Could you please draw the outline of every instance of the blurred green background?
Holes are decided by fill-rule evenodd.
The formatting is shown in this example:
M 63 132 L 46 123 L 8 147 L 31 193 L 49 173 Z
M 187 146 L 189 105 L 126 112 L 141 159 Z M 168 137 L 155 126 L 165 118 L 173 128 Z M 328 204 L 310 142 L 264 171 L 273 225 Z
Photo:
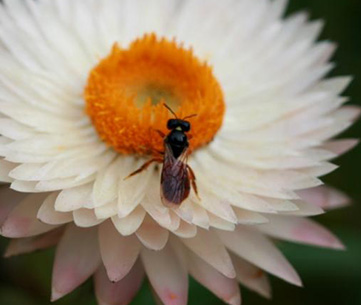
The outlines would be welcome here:
M 268 301 L 244 289 L 242 291 L 244 304 L 253 305 L 271 304 L 284 305 L 310 305 L 314 304 L 321 305 L 361 305 L 361 174 L 361 145 L 351 152 L 338 159 L 336 163 L 342 165 L 338 170 L 325 178 L 326 182 L 337 187 L 350 195 L 354 202 L 351 207 L 317 217 L 318 221 L 326 225 L 341 238 L 347 247 L 347 252 L 340 252 L 286 243 L 280 245 L 284 252 L 299 272 L 305 284 L 305 288 L 296 288 L 272 277 L 273 291 L 273 299 Z M 323 19 L 327 22 L 321 39 L 328 39 L 337 42 L 339 47 L 334 59 L 337 66 L 331 75 L 354 75 L 354 80 L 344 95 L 351 97 L 351 103 L 361 105 L 361 0 L 291 0 L 288 14 L 301 10 L 305 10 L 309 12 L 311 19 Z M 0 261 L 0 305 L 41 305 L 50 304 L 51 272 L 54 250 L 48 250 L 41 252 Z M 53 305 L 96 305 L 92 290 L 92 283 L 89 281 L 73 293 L 59 301 Z M 191 280 L 189 304 L 210 305 L 223 304 L 207 290 Z M 147 282 L 131 305 L 154 305 Z M 342 136 L 358 138 L 361 134 L 361 121 L 354 126 Z M 0 252 L 3 253 L 7 240 L 0 238 Z

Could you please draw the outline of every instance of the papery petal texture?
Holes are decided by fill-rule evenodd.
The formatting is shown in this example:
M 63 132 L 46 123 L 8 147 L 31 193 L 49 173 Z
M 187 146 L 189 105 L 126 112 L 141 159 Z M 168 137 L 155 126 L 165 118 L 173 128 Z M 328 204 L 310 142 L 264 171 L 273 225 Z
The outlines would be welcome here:
M 306 13 L 299 13 L 284 18 L 287 0 L 182 0 L 26 0 L 4 0 L 0 5 L 0 185 L 0 234 L 11 239 L 4 256 L 11 256 L 56 246 L 52 285 L 52 301 L 65 296 L 94 275 L 95 294 L 99 305 L 129 305 L 146 276 L 157 299 L 163 305 L 186 305 L 188 300 L 188 273 L 227 304 L 238 305 L 242 302 L 239 283 L 267 298 L 272 297 L 268 273 L 298 286 L 303 285 L 300 277 L 273 240 L 283 240 L 343 250 L 342 242 L 325 228 L 306 218 L 348 205 L 351 200 L 340 191 L 323 184 L 321 178 L 337 168 L 332 161 L 358 144 L 356 139 L 333 139 L 353 124 L 360 114 L 358 106 L 345 105 L 347 99 L 341 96 L 351 81 L 349 77 L 326 78 L 334 65 L 330 62 L 336 45 L 327 41 L 317 41 L 324 25 L 321 21 L 309 21 Z M 205 80 L 216 79 L 222 95 L 225 110 L 221 126 L 208 142 L 190 152 L 185 159 L 195 173 L 195 184 L 179 206 L 166 206 L 162 200 L 162 163 L 153 163 L 135 176 L 130 175 L 152 158 L 151 154 L 122 153 L 106 141 L 88 111 L 86 90 L 95 68 L 117 48 L 122 52 L 143 41 L 153 40 L 159 49 L 168 43 L 175 49 L 189 55 L 183 62 L 210 68 Z M 177 102 L 195 82 L 179 88 L 165 88 L 161 73 L 149 83 L 143 79 L 148 72 L 136 60 L 131 63 L 133 74 L 126 81 L 143 80 L 123 91 L 139 90 L 145 101 L 139 111 L 164 103 Z M 151 132 L 157 131 L 154 112 L 137 117 L 138 124 L 153 123 L 144 141 L 152 140 Z M 194 120 L 206 120 L 215 113 L 202 104 L 201 113 L 186 113 Z M 126 113 L 122 128 L 111 130 L 116 137 L 130 127 L 128 108 L 121 108 Z M 173 93 L 153 102 L 159 93 L 167 90 Z M 118 83 L 105 82 L 107 89 L 120 87 Z M 202 137 L 213 126 L 202 124 Z M 196 98 L 204 94 L 203 89 L 196 87 Z M 172 52 L 171 63 L 178 59 Z M 164 109 L 164 118 L 172 118 Z M 179 102 L 179 112 L 186 106 Z M 108 116 L 101 124 L 108 126 Z M 169 67 L 155 71 L 172 71 Z M 115 104 L 112 113 L 120 111 Z

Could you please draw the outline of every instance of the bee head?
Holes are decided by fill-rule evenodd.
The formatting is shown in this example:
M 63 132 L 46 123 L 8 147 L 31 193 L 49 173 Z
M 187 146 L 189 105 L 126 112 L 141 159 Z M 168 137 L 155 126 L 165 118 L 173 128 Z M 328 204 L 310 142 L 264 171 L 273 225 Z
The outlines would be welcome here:
M 168 130 L 179 130 L 183 132 L 189 132 L 191 127 L 189 122 L 184 120 L 178 119 L 169 119 L 167 123 L 167 126 Z

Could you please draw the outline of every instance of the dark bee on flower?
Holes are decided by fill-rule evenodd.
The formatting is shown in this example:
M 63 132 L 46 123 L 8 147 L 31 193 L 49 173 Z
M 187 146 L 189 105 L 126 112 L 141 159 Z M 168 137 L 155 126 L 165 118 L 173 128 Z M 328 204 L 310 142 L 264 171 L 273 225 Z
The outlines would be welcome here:
M 191 123 L 185 119 L 188 119 L 196 115 L 191 115 L 181 119 L 177 118 L 176 114 L 165 103 L 164 106 L 176 117 L 167 121 L 167 129 L 171 131 L 166 135 L 157 130 L 157 131 L 163 138 L 164 148 L 164 152 L 159 152 L 163 157 L 156 157 L 148 161 L 137 170 L 130 174 L 127 178 L 129 178 L 141 172 L 146 169 L 154 162 L 158 162 L 163 163 L 161 175 L 161 199 L 164 205 L 172 207 L 180 205 L 189 195 L 192 186 L 196 194 L 198 195 L 195 174 L 187 162 L 189 151 L 189 138 L 187 135 L 191 128 Z

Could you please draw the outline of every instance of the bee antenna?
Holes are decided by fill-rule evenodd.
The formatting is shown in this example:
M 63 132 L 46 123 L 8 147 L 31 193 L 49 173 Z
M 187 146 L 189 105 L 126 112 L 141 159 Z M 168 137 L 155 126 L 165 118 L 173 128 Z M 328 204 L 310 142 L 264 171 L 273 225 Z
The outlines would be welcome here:
M 174 111 L 165 103 L 163 103 L 163 106 L 167 108 L 175 117 L 177 120 L 178 118 Z
M 193 115 L 189 115 L 183 118 L 182 120 L 188 119 L 194 117 L 198 115 L 196 114 L 191 114 Z

